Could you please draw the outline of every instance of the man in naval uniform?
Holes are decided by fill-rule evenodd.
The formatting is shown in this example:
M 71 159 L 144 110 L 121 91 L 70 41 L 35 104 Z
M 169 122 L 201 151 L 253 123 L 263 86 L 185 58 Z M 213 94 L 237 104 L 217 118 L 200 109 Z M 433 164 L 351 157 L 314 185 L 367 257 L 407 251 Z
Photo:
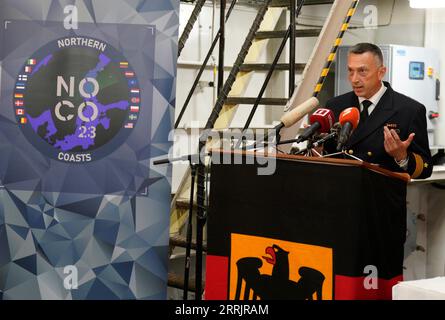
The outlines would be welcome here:
M 426 108 L 418 102 L 393 90 L 387 82 L 382 81 L 386 72 L 386 68 L 383 63 L 383 56 L 381 50 L 376 45 L 368 43 L 359 43 L 351 48 L 348 54 L 348 79 L 352 86 L 352 91 L 331 99 L 326 103 L 326 107 L 333 111 L 337 121 L 340 114 L 345 108 L 356 107 L 360 109 L 360 121 L 358 126 L 351 136 L 345 147 L 346 152 L 368 162 L 378 164 L 382 167 L 394 171 L 408 173 L 413 179 L 426 178 L 431 175 L 433 166 L 428 141 L 426 118 Z M 330 153 L 335 152 L 335 145 L 327 143 L 324 150 Z

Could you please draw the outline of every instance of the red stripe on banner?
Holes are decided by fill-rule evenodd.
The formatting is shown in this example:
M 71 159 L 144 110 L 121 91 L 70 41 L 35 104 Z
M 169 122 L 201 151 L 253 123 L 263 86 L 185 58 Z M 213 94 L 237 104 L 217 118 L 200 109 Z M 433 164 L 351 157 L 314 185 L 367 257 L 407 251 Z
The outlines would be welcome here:
M 364 284 L 365 278 L 364 276 L 360 277 L 350 277 L 346 276 L 336 275 L 335 278 L 335 300 L 392 300 L 392 287 L 398 283 L 398 282 L 403 281 L 403 275 L 400 275 L 388 280 L 384 279 L 378 278 L 377 287 L 376 289 L 366 289 Z M 370 280 L 366 279 L 366 283 L 370 283 Z
M 228 274 L 229 258 L 222 256 L 216 256 L 208 255 L 206 258 L 206 271 L 205 294 L 205 300 L 228 300 Z

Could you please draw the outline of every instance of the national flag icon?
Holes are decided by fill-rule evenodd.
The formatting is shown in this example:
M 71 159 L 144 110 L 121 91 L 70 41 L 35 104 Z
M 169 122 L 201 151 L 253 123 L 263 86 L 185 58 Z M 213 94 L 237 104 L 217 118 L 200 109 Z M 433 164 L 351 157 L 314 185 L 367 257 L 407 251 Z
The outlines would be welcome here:
M 120 68 L 128 68 L 129 64 L 128 62 L 120 62 Z
M 27 62 L 28 65 L 35 65 L 37 61 L 34 59 L 28 59 Z
M 24 105 L 24 104 L 23 100 L 16 100 L 14 103 L 16 107 L 20 107 Z
M 32 67 L 28 66 L 25 66 L 25 72 L 27 73 L 31 73 L 32 71 Z
M 128 71 L 126 73 L 125 71 L 125 76 L 129 78 L 134 77 L 135 73 L 134 75 L 134 72 Z
M 20 118 L 20 123 L 22 124 L 26 124 L 27 122 L 27 118 L 23 117 Z
M 132 97 L 134 98 L 131 98 L 131 102 L 134 103 L 140 103 L 140 98 L 136 97 Z
M 24 115 L 25 111 L 24 109 L 18 108 L 20 109 L 16 109 L 16 115 Z M 24 118 L 25 120 L 27 119 L 25 118 Z
M 139 106 L 131 106 L 130 108 L 130 112 L 139 112 Z
M 14 98 L 19 99 L 21 99 L 25 96 L 21 93 L 15 93 L 14 96 Z
M 133 129 L 134 125 L 133 123 L 128 123 L 126 124 L 125 124 L 124 128 L 126 128 Z
M 23 83 L 16 83 L 16 89 L 20 90 L 24 90 L 25 88 L 25 84 Z
M 129 119 L 133 121 L 137 120 L 138 117 L 136 116 L 138 115 L 132 114 L 129 116 Z
M 21 81 L 25 81 L 25 83 L 28 79 L 28 76 L 26 75 L 21 74 L 20 76 L 19 74 L 18 80 Z
M 138 94 L 140 93 L 140 90 L 136 88 L 132 88 L 134 89 L 131 89 L 131 93 Z

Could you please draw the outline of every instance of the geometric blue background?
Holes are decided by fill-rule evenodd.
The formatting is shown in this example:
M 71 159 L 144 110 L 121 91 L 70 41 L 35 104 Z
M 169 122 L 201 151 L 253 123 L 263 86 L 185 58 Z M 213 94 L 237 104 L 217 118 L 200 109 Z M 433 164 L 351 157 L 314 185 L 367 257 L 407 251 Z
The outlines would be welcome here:
M 146 187 L 145 183 L 149 175 L 149 161 L 150 157 L 152 114 L 160 111 L 152 109 L 152 101 L 155 41 L 155 31 L 152 26 L 121 24 L 79 23 L 77 30 L 66 30 L 61 22 L 44 22 L 9 20 L 3 30 L 2 53 L 3 51 L 0 109 L 0 151 L 2 155 L 0 162 L 0 180 L 6 188 L 18 190 L 30 190 L 84 193 L 91 194 L 124 194 L 131 195 Z M 61 162 L 50 158 L 44 150 L 48 149 L 54 153 L 59 152 L 34 134 L 36 142 L 33 146 L 22 132 L 21 127 L 17 122 L 13 106 L 13 97 L 16 79 L 25 61 L 35 53 L 36 49 L 63 37 L 77 37 L 87 36 L 107 43 L 107 47 L 114 46 L 135 69 L 141 90 L 141 103 L 137 123 L 123 143 L 107 156 L 90 162 L 80 163 Z M 105 145 L 92 152 L 93 156 L 111 147 L 114 141 L 110 141 Z M 126 133 L 128 129 L 121 128 Z
M 4 186 L 0 188 L 0 299 L 166 299 L 170 197 L 170 170 L 151 165 L 152 160 L 164 157 L 172 146 L 167 137 L 172 127 L 175 99 L 179 0 L 38 0 L 5 0 L 0 2 L 0 50 L 2 65 L 7 59 L 18 65 L 45 43 L 33 46 L 33 38 L 17 43 L 17 47 L 3 45 L 5 33 L 5 21 L 35 23 L 41 30 L 63 22 L 65 5 L 77 5 L 80 27 L 94 25 L 99 32 L 85 35 L 100 39 L 106 29 L 106 42 L 125 54 L 141 82 L 141 93 L 150 88 L 152 110 L 145 123 L 137 122 L 142 131 L 135 140 L 128 139 L 122 146 L 132 157 L 126 160 L 120 150 L 89 165 L 102 165 L 95 168 L 64 163 L 46 158 L 29 144 L 6 112 L 12 112 L 11 95 L 2 93 L 0 97 L 0 126 L 8 129 L 0 131 L 0 182 Z M 66 290 L 62 284 L 66 276 L 62 271 L 66 265 L 75 265 L 78 271 L 79 289 Z M 143 28 L 155 27 L 154 53 L 150 54 L 143 36 Z M 2 70 L 1 86 L 6 89 L 15 79 L 19 70 Z M 88 191 L 77 178 L 81 175 L 103 179 Z M 59 169 L 65 174 L 56 179 L 50 175 Z M 146 138 L 143 145 L 141 138 L 144 127 Z M 146 196 L 137 195 L 148 188 Z M 54 33 L 55 39 L 61 35 Z

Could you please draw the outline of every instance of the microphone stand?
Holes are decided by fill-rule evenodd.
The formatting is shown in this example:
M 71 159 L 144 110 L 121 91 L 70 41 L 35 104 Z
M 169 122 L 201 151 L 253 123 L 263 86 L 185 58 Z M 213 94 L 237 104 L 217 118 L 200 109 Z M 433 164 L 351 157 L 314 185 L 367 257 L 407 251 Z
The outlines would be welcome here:
M 306 148 L 301 150 L 295 154 L 298 155 L 302 155 L 311 156 L 315 156 L 312 154 L 314 154 L 318 157 L 322 157 L 322 153 L 321 155 L 315 148 L 316 147 L 315 143 L 311 140 L 308 140 L 308 143 Z
M 308 140 L 308 144 L 306 148 L 299 151 L 296 155 L 302 155 L 310 152 L 314 152 L 317 156 L 322 157 L 322 156 L 319 152 L 314 149 L 315 148 L 323 144 L 327 141 L 334 138 L 339 134 L 335 131 L 318 140 L 314 142 L 314 141 L 310 139 Z M 298 139 L 292 139 L 290 140 L 284 140 L 277 143 L 277 145 L 292 143 L 298 142 Z
M 344 150 L 335 153 L 329 154 L 323 156 L 324 158 L 331 157 L 335 156 L 340 155 L 342 154 L 354 159 L 355 160 L 359 160 L 357 161 L 363 162 L 363 160 L 355 156 L 348 153 L 343 149 Z
M 363 160 L 353 155 L 348 153 L 344 148 L 344 145 L 341 151 L 329 154 L 323 156 L 324 158 L 331 157 L 343 154 L 355 160 L 357 160 L 363 162 Z
M 314 146 L 313 142 L 310 138 L 308 141 L 307 147 L 306 148 L 301 150 L 294 154 L 297 155 L 301 155 L 306 154 L 307 156 L 311 156 L 311 153 L 314 152 L 317 156 L 321 157 L 321 156 L 316 150 L 312 150 Z M 276 145 L 276 146 L 284 144 L 289 144 L 297 142 L 297 143 L 301 142 L 297 139 L 289 139 L 291 140 L 287 140 L 279 141 Z
M 171 159 L 165 159 L 153 161 L 153 165 L 158 165 L 171 163 L 179 161 L 188 161 L 191 171 L 191 183 L 190 198 L 188 218 L 186 236 L 186 251 L 185 258 L 184 275 L 184 279 L 183 300 L 188 300 L 189 280 L 191 261 L 192 230 L 192 217 L 193 211 L 194 193 L 194 189 L 197 170 L 199 160 L 196 162 L 192 160 L 200 155 L 187 155 Z
M 244 141 L 237 143 L 236 148 L 237 146 L 238 148 L 241 143 L 243 144 L 242 149 L 245 150 L 255 149 L 264 146 L 268 146 L 273 143 L 268 141 L 268 140 L 270 136 L 270 132 L 268 129 L 268 131 L 264 137 L 262 142 L 254 142 L 253 145 L 247 146 L 245 145 Z M 278 145 L 280 141 L 281 136 L 280 135 L 280 130 L 284 127 L 284 123 L 280 123 L 271 130 L 275 131 L 276 141 L 275 145 Z

